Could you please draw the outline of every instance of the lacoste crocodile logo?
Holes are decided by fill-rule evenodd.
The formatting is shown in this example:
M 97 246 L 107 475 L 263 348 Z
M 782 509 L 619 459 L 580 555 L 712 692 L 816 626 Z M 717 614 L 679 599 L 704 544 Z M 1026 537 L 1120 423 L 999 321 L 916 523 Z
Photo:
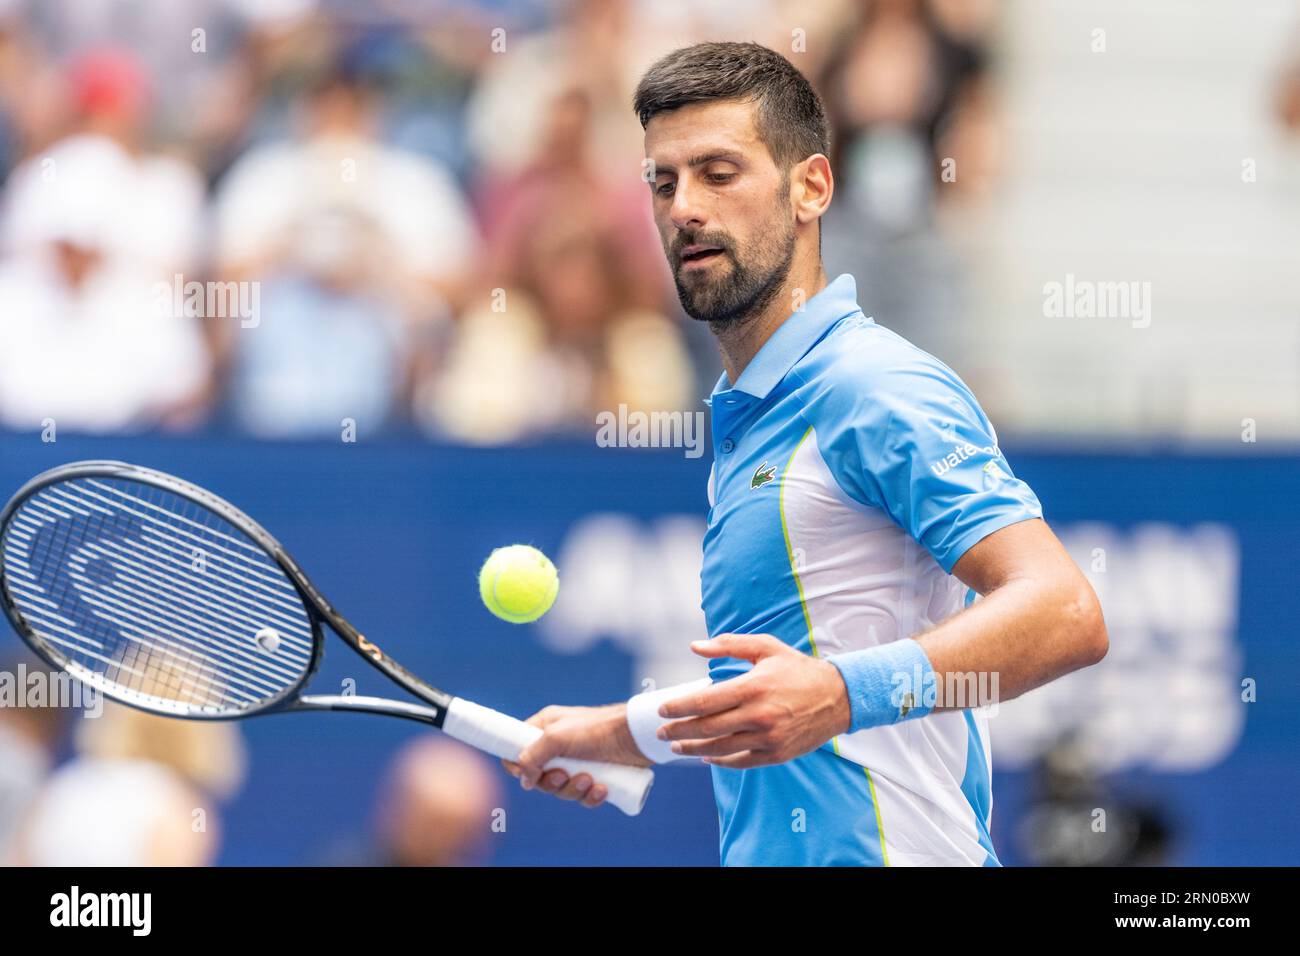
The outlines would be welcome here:
M 751 481 L 750 490 L 757 489 L 774 480 L 776 469 L 775 465 L 769 467 L 766 460 L 757 469 Z

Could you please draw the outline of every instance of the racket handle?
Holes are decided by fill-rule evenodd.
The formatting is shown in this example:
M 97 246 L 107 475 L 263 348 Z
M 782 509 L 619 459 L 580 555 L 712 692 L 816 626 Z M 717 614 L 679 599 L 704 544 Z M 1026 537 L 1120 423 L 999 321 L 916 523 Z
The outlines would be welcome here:
M 449 706 L 442 728 L 443 732 L 476 748 L 508 760 L 515 760 L 525 747 L 542 735 L 541 729 L 494 710 L 460 698 L 454 698 Z M 641 811 L 654 778 L 653 772 L 647 768 L 558 756 L 545 766 L 564 770 L 571 776 L 585 772 L 608 789 L 607 801 L 630 816 L 635 816 Z

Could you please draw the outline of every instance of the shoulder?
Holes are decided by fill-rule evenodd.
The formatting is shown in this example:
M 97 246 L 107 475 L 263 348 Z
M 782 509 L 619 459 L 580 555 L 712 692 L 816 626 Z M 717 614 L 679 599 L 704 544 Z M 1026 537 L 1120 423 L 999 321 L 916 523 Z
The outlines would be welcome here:
M 794 370 L 798 388 L 813 425 L 840 426 L 865 423 L 879 426 L 919 409 L 949 406 L 977 410 L 973 394 L 955 371 L 939 359 L 895 333 L 857 314 L 839 321 Z

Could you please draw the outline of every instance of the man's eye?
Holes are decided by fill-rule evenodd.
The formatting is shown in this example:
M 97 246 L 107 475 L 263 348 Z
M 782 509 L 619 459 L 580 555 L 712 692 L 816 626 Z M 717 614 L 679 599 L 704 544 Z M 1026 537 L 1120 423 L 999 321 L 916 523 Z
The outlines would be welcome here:
M 715 184 L 724 184 L 729 182 L 735 177 L 736 173 L 715 173 L 709 175 L 708 179 Z
M 657 195 L 666 197 L 672 194 L 674 188 L 674 184 L 670 182 L 666 182 L 656 186 L 655 191 Z

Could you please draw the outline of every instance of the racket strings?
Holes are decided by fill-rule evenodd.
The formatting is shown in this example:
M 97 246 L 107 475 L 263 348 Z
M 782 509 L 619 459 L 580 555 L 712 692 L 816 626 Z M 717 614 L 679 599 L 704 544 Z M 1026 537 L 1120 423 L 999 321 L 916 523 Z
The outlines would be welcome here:
M 74 651 L 84 644 L 116 651 L 112 657 L 92 652 L 89 657 L 104 665 L 101 672 L 112 682 L 139 693 L 152 684 L 163 693 L 206 702 L 217 695 L 203 668 L 194 666 L 192 653 L 177 653 L 175 641 L 168 653 L 162 653 L 168 642 L 165 636 L 149 637 L 154 628 L 141 629 L 139 620 L 126 620 L 109 612 L 104 594 L 114 590 L 111 586 L 98 587 L 81 572 L 87 571 L 86 556 L 77 549 L 69 555 L 69 514 L 33 499 L 31 510 L 46 528 L 47 549 L 43 551 L 42 576 L 49 581 L 48 566 L 65 565 L 71 581 L 79 585 L 79 596 L 93 611 L 95 620 L 84 616 L 71 622 L 82 626 L 72 632 L 64 628 L 61 632 L 73 641 L 53 639 L 61 648 Z M 104 641 L 85 633 L 98 634 L 103 624 L 114 625 L 139 647 L 125 643 L 110 649 Z M 67 602 L 66 581 L 56 581 L 52 592 L 62 608 Z M 106 539 L 98 516 L 93 527 L 81 538 Z M 151 653 L 146 660 L 141 654 L 142 647 Z
M 156 603 L 133 601 L 130 594 L 104 581 L 95 582 L 86 576 L 88 554 L 75 552 L 68 556 L 66 546 L 62 544 L 58 550 L 64 554 L 72 580 L 80 585 L 81 595 L 105 619 L 132 634 L 132 628 L 138 644 L 154 652 L 145 670 L 130 665 L 130 661 L 139 657 L 140 647 L 126 648 L 127 654 L 120 660 L 134 685 L 144 680 L 161 684 L 175 692 L 195 697 L 195 685 L 211 672 L 210 660 L 204 661 L 204 649 L 202 644 L 175 634 L 180 628 L 165 629 L 154 626 L 158 622 L 147 620 L 150 614 L 157 615 L 163 609 Z M 252 685 L 252 693 L 236 693 L 232 700 L 250 702 L 273 688 L 269 685 Z M 137 592 L 157 590 L 159 581 L 135 581 L 129 589 Z M 68 518 L 66 511 L 52 514 L 38 502 L 35 510 L 55 520 Z M 128 575 L 132 573 L 130 564 L 122 563 L 117 569 Z M 191 659 L 196 657 L 204 663 L 199 667 L 192 666 Z M 133 613 L 132 603 L 145 613 Z M 100 531 L 94 536 L 107 540 Z M 157 636 L 151 640 L 147 635 L 156 632 Z
M 302 680 L 312 663 L 314 638 L 311 622 L 294 586 L 271 557 L 238 527 L 205 507 L 162 488 L 112 478 L 82 478 L 46 486 L 24 501 L 3 530 L 6 582 L 12 600 L 50 656 L 86 682 L 139 703 L 176 713 L 236 713 L 279 697 Z
M 201 525 L 181 515 L 170 515 L 174 519 L 182 520 L 184 524 L 173 528 L 176 540 L 191 542 L 188 551 L 154 535 L 149 539 L 172 554 L 184 554 L 192 558 L 196 547 L 205 554 L 206 561 L 244 575 L 262 595 L 295 614 L 301 609 L 297 594 L 275 565 L 273 574 L 264 573 L 257 569 L 267 558 L 260 548 L 247 544 L 219 531 L 212 531 L 213 537 L 240 545 L 242 553 L 223 546 L 210 539 L 185 529 L 185 525 L 202 529 Z M 89 490 L 80 491 L 87 497 L 79 499 L 67 489 L 59 486 L 51 486 L 51 493 L 70 502 L 80 502 L 104 510 L 93 498 L 146 520 L 149 515 L 127 505 L 131 499 L 122 492 L 99 481 L 92 480 L 87 483 L 114 496 L 110 498 Z M 155 513 L 167 517 L 167 512 L 152 508 Z M 148 537 L 151 528 L 145 526 L 144 531 Z M 149 502 L 139 501 L 145 506 Z

